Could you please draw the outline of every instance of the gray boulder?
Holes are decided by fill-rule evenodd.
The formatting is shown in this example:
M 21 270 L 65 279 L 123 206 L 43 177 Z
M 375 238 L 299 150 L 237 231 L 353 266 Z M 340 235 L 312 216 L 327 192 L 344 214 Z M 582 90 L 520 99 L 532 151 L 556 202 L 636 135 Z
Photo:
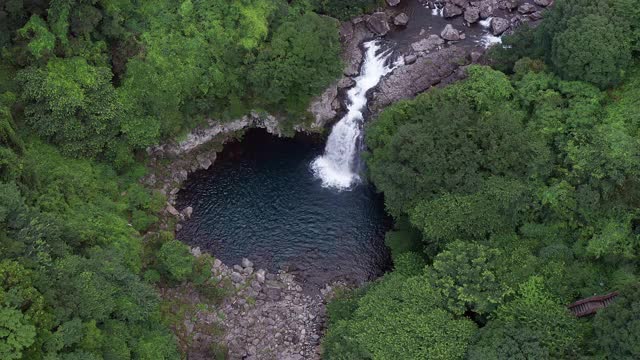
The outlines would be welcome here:
M 451 24 L 447 24 L 443 30 L 442 29 L 441 36 L 442 38 L 448 41 L 456 41 L 460 40 L 460 34 L 458 30 L 454 28 Z
M 409 21 L 409 17 L 408 15 L 404 13 L 400 13 L 394 17 L 394 24 L 397 26 L 405 26 L 407 25 Z
M 480 11 L 480 18 L 485 19 L 492 16 L 494 11 L 494 2 L 485 1 L 481 3 L 480 3 L 479 7 Z
M 444 8 L 443 12 L 443 16 L 446 18 L 452 18 L 463 14 L 463 12 L 462 8 L 461 8 L 456 5 L 449 3 L 447 3 Z
M 543 17 L 544 16 L 542 11 L 536 11 L 536 12 L 529 14 L 529 18 L 534 21 L 541 20 Z
M 383 12 L 376 12 L 366 18 L 366 24 L 369 29 L 376 34 L 383 36 L 387 34 L 390 30 L 390 26 L 387 19 L 387 15 Z
M 412 64 L 416 62 L 417 58 L 418 57 L 414 54 L 409 54 L 411 55 L 405 55 L 404 58 L 404 63 L 408 65 L 408 64 Z
M 411 44 L 412 49 L 416 52 L 428 52 L 438 48 L 439 47 L 444 44 L 444 40 L 437 35 L 431 35 L 427 38 Z
M 509 21 L 503 18 L 496 17 L 491 20 L 491 30 L 493 35 L 498 36 L 505 32 L 509 27 L 510 25 Z
M 502 0 L 499 4 L 499 8 L 511 11 L 512 11 L 519 7 L 517 6 L 519 5 L 518 0 Z
M 465 8 L 469 5 L 469 1 L 467 0 L 449 0 L 449 2 L 461 8 Z
M 400 0 L 386 0 L 388 5 L 394 7 L 398 5 L 399 3 L 400 5 Z
M 313 99 L 310 104 L 308 110 L 314 116 L 314 121 L 310 128 L 314 129 L 320 129 L 328 122 L 335 118 L 340 107 L 338 99 L 338 86 L 336 82 L 327 88 L 321 95 Z
M 522 14 L 527 14 L 532 13 L 536 11 L 536 7 L 534 5 L 527 3 L 526 3 L 518 7 L 518 12 Z
M 476 22 L 480 19 L 480 9 L 476 7 L 468 7 L 464 12 L 464 18 L 467 23 L 472 24 Z
M 539 6 L 544 7 L 546 7 L 552 4 L 552 0 L 534 0 L 534 3 Z

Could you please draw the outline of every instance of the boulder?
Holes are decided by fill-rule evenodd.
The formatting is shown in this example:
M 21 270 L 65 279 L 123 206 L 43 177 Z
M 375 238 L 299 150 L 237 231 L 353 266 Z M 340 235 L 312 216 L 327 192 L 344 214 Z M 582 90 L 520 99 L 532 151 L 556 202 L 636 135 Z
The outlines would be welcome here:
M 536 12 L 529 14 L 529 18 L 534 21 L 541 20 L 543 17 L 544 16 L 542 11 L 536 11 Z
M 480 3 L 479 7 L 480 13 L 480 18 L 485 19 L 490 17 L 493 15 L 494 9 L 493 3 L 486 1 L 488 2 L 484 2 Z
M 167 204 L 166 211 L 170 214 L 177 217 L 178 216 L 180 215 L 179 211 L 172 205 L 171 204 Z
M 234 271 L 234 272 L 231 273 L 231 280 L 235 283 L 239 283 L 243 282 L 244 278 L 243 277 L 240 273 Z
M 518 0 L 501 0 L 499 4 L 499 8 L 502 9 L 512 11 L 517 8 L 518 8 Z
M 518 12 L 522 14 L 528 14 L 532 13 L 536 11 L 536 7 L 534 5 L 527 3 L 524 4 L 518 7 Z
M 461 8 L 456 5 L 449 3 L 447 3 L 444 8 L 443 12 L 443 16 L 446 18 L 452 18 L 463 14 L 463 12 L 462 8 Z
M 494 36 L 498 36 L 505 32 L 509 27 L 510 25 L 509 21 L 503 18 L 496 17 L 491 20 L 491 29 L 492 33 Z
M 266 272 L 264 269 L 260 269 L 254 274 L 256 275 L 256 279 L 258 282 L 259 283 L 263 283 L 265 282 L 265 278 Z
M 212 161 L 205 155 L 207 154 L 201 154 L 197 156 L 196 159 L 201 169 L 207 169 L 212 165 Z
M 412 64 L 416 62 L 417 58 L 418 57 L 414 54 L 409 54 L 411 55 L 405 55 L 404 58 L 404 63 L 407 64 Z
M 449 2 L 461 8 L 465 8 L 469 5 L 469 1 L 467 0 L 449 0 Z
M 193 212 L 193 208 L 191 206 L 187 206 L 182 212 L 182 216 L 183 215 L 185 219 L 190 219 Z
M 373 32 L 378 35 L 383 36 L 387 34 L 390 30 L 390 26 L 387 19 L 387 15 L 383 12 L 377 12 L 367 17 L 366 22 L 367 27 Z
M 394 25 L 399 26 L 405 26 L 407 25 L 409 21 L 409 17 L 408 15 L 404 13 L 400 13 L 394 17 Z
M 401 66 L 384 78 L 372 93 L 369 108 L 372 112 L 376 113 L 387 106 L 400 100 L 413 98 L 414 96 L 427 90 L 431 87 L 441 82 L 446 78 L 454 74 L 457 68 L 469 63 L 467 51 L 464 49 L 456 46 L 452 46 L 447 48 L 431 53 L 417 59 L 415 63 L 409 65 Z
M 539 6 L 544 7 L 546 7 L 552 4 L 552 0 L 534 0 L 534 3 Z
M 444 40 L 437 35 L 431 35 L 427 38 L 411 44 L 412 49 L 416 52 L 428 52 L 438 48 L 443 44 L 444 44 Z
M 465 21 L 469 24 L 472 24 L 476 22 L 480 19 L 480 9 L 476 7 L 468 7 L 464 12 L 464 17 Z
M 243 268 L 246 268 L 253 267 L 253 263 L 248 259 L 247 258 L 243 258 L 241 262 Z
M 399 3 L 400 5 L 400 0 L 386 0 L 387 4 L 390 6 L 394 7 L 398 5 Z
M 441 33 L 441 37 L 445 40 L 450 41 L 456 41 L 460 40 L 460 32 L 456 29 L 450 24 L 447 24 Z

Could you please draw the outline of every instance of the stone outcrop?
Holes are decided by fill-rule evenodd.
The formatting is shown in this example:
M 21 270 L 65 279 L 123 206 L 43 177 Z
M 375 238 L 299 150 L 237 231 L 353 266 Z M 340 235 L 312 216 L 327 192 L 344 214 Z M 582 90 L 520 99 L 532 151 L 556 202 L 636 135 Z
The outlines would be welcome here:
M 374 33 L 381 36 L 385 35 L 390 31 L 390 27 L 388 19 L 386 13 L 382 12 L 377 12 L 365 17 L 367 27 Z
M 463 14 L 463 9 L 456 5 L 451 3 L 447 3 L 444 8 L 443 12 L 443 16 L 446 18 L 452 18 Z
M 328 122 L 335 118 L 341 108 L 341 104 L 338 97 L 338 82 L 335 82 L 326 89 L 325 92 L 311 101 L 308 111 L 314 116 L 314 120 L 310 128 L 312 130 L 321 130 L 325 125 Z M 344 82 L 345 80 L 340 80 Z
M 455 46 L 450 47 L 418 58 L 415 63 L 402 66 L 397 69 L 382 80 L 378 87 L 374 90 L 369 105 L 370 110 L 377 112 L 389 105 L 400 100 L 412 98 L 416 95 L 427 90 L 452 74 L 461 66 L 465 65 L 469 62 L 466 50 Z
M 343 51 L 342 58 L 345 64 L 344 76 L 357 76 L 359 72 L 360 66 L 363 60 L 363 53 L 360 47 L 362 42 L 373 37 L 374 35 L 367 27 L 363 19 L 361 18 L 356 18 L 356 19 L 342 23 L 339 32 L 341 41 L 343 45 Z

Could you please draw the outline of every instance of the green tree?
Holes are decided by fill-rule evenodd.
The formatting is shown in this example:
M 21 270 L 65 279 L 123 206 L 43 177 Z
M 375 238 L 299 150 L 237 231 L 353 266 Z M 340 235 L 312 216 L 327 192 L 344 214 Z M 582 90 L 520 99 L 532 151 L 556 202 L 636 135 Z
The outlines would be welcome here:
M 174 281 L 184 281 L 192 275 L 194 268 L 194 257 L 190 254 L 188 246 L 177 240 L 170 240 L 163 244 L 158 254 L 159 259 L 164 269 L 171 277 Z
M 620 291 L 620 296 L 615 300 L 613 304 L 597 313 L 594 320 L 593 324 L 595 335 L 594 341 L 598 355 L 618 359 L 632 359 L 640 357 L 640 285 L 636 283 L 625 288 Z
M 88 157 L 93 158 L 105 152 L 119 132 L 120 106 L 111 82 L 111 72 L 109 68 L 91 66 L 85 59 L 77 57 L 68 59 L 52 59 L 43 67 L 31 67 L 20 71 L 17 77 L 23 88 L 22 97 L 27 103 L 25 113 L 28 125 L 39 135 L 59 146 L 65 155 L 76 157 Z
M 31 324 L 19 310 L 8 308 L 4 306 L 0 306 L 0 357 L 8 360 L 21 359 L 24 350 L 33 344 L 36 331 L 35 327 Z

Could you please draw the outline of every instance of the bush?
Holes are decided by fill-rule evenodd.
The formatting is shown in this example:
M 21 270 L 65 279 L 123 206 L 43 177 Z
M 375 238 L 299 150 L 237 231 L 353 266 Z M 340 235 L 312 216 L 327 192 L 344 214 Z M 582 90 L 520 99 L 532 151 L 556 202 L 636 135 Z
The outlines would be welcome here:
M 158 258 L 163 269 L 170 279 L 176 281 L 182 281 L 186 280 L 192 276 L 194 269 L 194 258 L 190 252 L 188 246 L 177 240 L 170 240 L 162 245 L 158 254 Z

